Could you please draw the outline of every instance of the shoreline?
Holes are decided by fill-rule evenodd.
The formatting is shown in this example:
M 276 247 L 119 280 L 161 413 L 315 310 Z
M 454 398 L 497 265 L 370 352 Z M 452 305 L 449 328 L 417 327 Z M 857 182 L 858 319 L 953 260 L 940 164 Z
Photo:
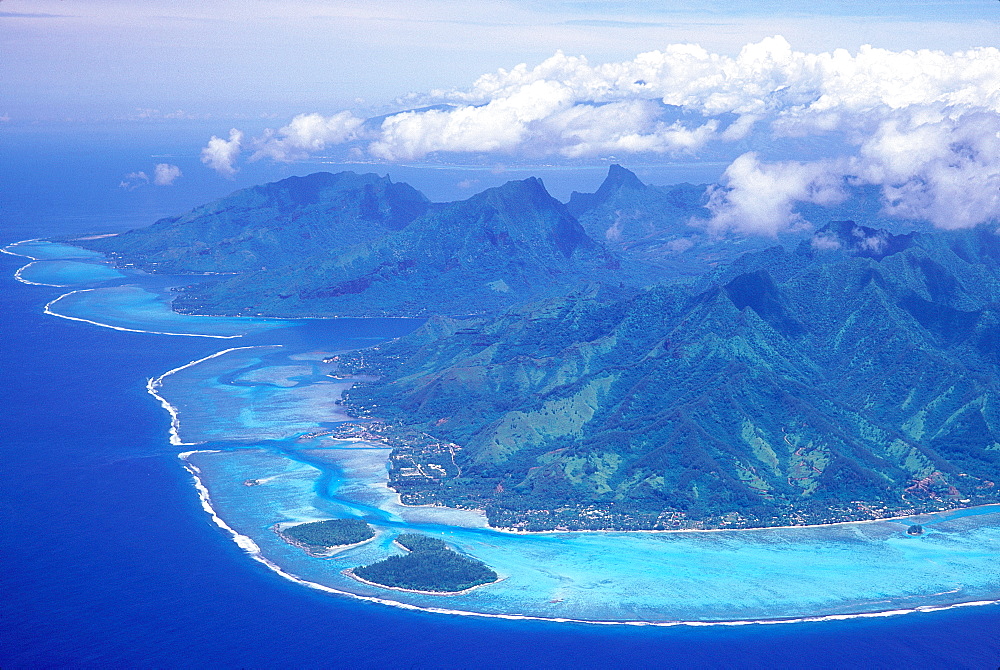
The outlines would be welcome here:
M 513 620 L 526 620 L 593 624 L 670 627 L 675 626 L 723 626 L 812 622 L 895 616 L 904 614 L 934 612 L 961 607 L 1000 604 L 1000 600 L 976 600 L 880 610 L 798 616 L 725 619 L 682 620 L 669 618 L 669 613 L 661 620 L 610 620 L 561 617 L 542 614 L 512 614 L 501 612 L 492 613 L 463 608 L 450 608 L 418 605 L 389 597 L 365 596 L 331 582 L 321 583 L 311 581 L 287 570 L 268 558 L 257 542 L 233 529 L 215 511 L 208 489 L 202 481 L 197 467 L 186 458 L 199 451 L 189 451 L 179 456 L 193 479 L 204 509 L 210 516 L 215 524 L 229 533 L 233 541 L 251 557 L 281 577 L 316 590 L 369 602 L 418 611 L 465 616 L 475 616 Z M 460 596 L 480 587 L 498 583 L 492 582 L 456 592 L 436 592 L 388 586 L 365 580 L 352 573 L 342 572 L 341 577 L 374 588 L 419 596 Z M 727 530 L 765 530 L 789 528 L 818 527 L 892 520 L 886 518 L 823 524 L 747 529 L 697 529 L 654 531 L 571 531 L 578 532 L 626 533 L 633 532 L 717 532 Z M 388 447 L 376 441 L 333 438 L 339 442 L 353 443 L 377 449 Z M 939 514 L 978 507 L 993 508 L 993 504 L 935 512 Z M 491 528 L 484 529 L 515 534 L 525 532 Z M 532 531 L 538 533 L 555 535 L 569 531 Z M 198 359 L 170 372 L 198 364 Z M 421 505 L 418 507 L 439 507 L 439 505 Z
M 607 621 L 513 614 L 495 614 L 417 606 L 402 602 L 360 595 L 307 580 L 288 571 L 264 556 L 262 549 L 253 539 L 234 530 L 215 511 L 208 489 L 202 481 L 199 468 L 187 459 L 190 455 L 218 450 L 193 450 L 177 454 L 191 475 L 200 499 L 202 508 L 219 528 L 228 532 L 235 543 L 252 558 L 282 577 L 317 590 L 346 596 L 359 600 L 407 609 L 446 614 L 506 619 L 636 626 L 675 626 L 679 625 L 700 626 L 767 624 L 811 622 L 893 616 L 918 612 L 933 612 L 962 607 L 998 604 L 1000 600 L 979 600 L 940 605 L 928 605 L 907 609 L 894 609 L 881 611 L 750 620 L 701 620 L 689 621 L 667 620 L 660 621 L 632 620 Z M 813 528 L 879 521 L 891 521 L 993 506 L 1000 508 L 1000 504 L 984 504 L 913 515 L 816 524 L 751 528 L 685 529 L 644 530 L 640 531 L 618 530 L 530 531 L 488 527 L 487 530 L 517 534 L 603 533 L 714 532 L 733 530 L 771 530 L 797 528 Z M 385 586 L 357 577 L 351 570 L 350 579 L 382 589 L 430 595 L 460 595 L 478 588 L 499 582 L 504 578 L 457 592 L 432 592 Z M 158 383 L 170 374 L 232 350 L 232 348 L 192 362 L 163 374 L 155 379 Z M 153 391 L 160 385 L 152 386 L 154 379 L 149 378 L 147 388 L 170 413 L 172 406 Z M 436 504 L 406 505 L 400 500 L 399 505 L 409 507 L 442 507 L 446 509 L 459 509 Z M 177 417 L 173 407 L 172 426 Z
M 205 313 L 178 311 L 171 306 L 171 310 L 177 314 L 187 316 L 213 318 L 249 318 L 276 321 L 351 319 L 423 320 L 429 319 L 428 315 L 405 316 L 375 315 L 358 316 L 354 315 L 328 315 L 284 316 L 268 314 L 259 314 L 253 315 L 218 313 Z M 81 321 L 104 327 L 131 332 L 142 332 L 165 335 L 182 335 L 206 337 L 242 337 L 242 335 L 229 336 L 206 335 L 138 330 L 118 327 L 78 318 L 66 316 L 52 312 L 47 312 L 54 316 Z M 65 260 L 39 258 L 11 251 L 10 247 L 32 242 L 52 242 L 46 238 L 33 238 L 14 242 L 0 248 L 0 253 L 31 259 L 31 262 L 49 260 Z M 171 274 L 171 276 L 185 277 L 235 276 L 240 273 L 230 272 L 223 273 L 205 272 L 203 273 L 185 273 Z M 54 243 L 85 249 L 85 248 L 71 243 L 77 240 L 96 239 L 115 236 L 120 233 L 97 235 Z M 123 269 L 105 254 L 100 262 L 117 270 Z M 36 284 L 36 285 L 66 288 L 70 285 Z M 466 315 L 458 318 L 470 318 L 478 315 Z M 33 282 L 23 281 L 27 284 L 34 284 Z M 51 304 L 65 295 L 49 303 Z M 158 273 L 149 272 L 153 275 Z
M 254 346 L 234 347 L 222 350 L 210 355 L 190 362 L 166 372 L 155 378 L 148 378 L 146 385 L 147 393 L 157 399 L 170 416 L 171 422 L 169 433 L 169 443 L 174 446 L 191 446 L 199 444 L 198 442 L 185 442 L 181 440 L 179 414 L 177 408 L 157 392 L 161 388 L 163 380 L 167 377 L 187 368 L 234 351 L 262 348 L 280 347 L 284 345 L 252 345 Z M 195 452 L 183 452 L 189 454 Z
M 243 335 L 218 335 L 191 333 L 179 333 L 138 329 L 112 325 L 88 319 L 61 314 L 52 310 L 52 307 L 61 300 L 71 295 L 98 290 L 92 288 L 71 291 L 59 296 L 46 304 L 43 310 L 45 314 L 73 321 L 86 323 L 101 327 L 124 332 L 142 333 L 172 336 L 197 337 L 201 337 L 217 339 L 234 339 L 243 337 Z
M 458 591 L 428 591 L 383 585 L 363 578 L 354 573 L 353 568 L 347 568 L 341 571 L 341 574 L 362 583 L 379 588 L 409 593 L 424 595 L 443 596 L 454 596 L 463 595 L 485 586 L 496 584 L 504 580 L 503 576 L 491 582 L 477 585 Z
M 943 514 L 948 514 L 963 510 L 974 510 L 992 507 L 996 507 L 995 512 L 984 512 L 980 514 L 1000 513 L 1000 503 L 983 503 L 985 504 L 953 508 L 931 512 L 922 512 L 917 514 L 885 517 L 873 519 L 864 519 L 813 524 L 774 526 L 765 526 L 745 528 L 700 528 L 678 529 L 646 529 L 626 530 L 604 529 L 556 530 L 534 531 L 512 529 L 508 527 L 496 527 L 490 526 L 489 529 L 516 535 L 535 535 L 577 533 L 707 533 L 808 529 L 825 528 L 883 522 L 891 522 Z
M 25 254 L 18 253 L 10 250 L 11 247 L 15 247 L 19 245 L 34 242 L 43 241 L 43 238 L 30 238 L 32 239 L 19 240 L 0 247 L 0 253 L 31 259 L 33 262 L 41 259 Z
M 909 614 L 938 612 L 957 608 L 1000 605 L 1000 600 L 977 600 L 938 605 L 927 605 L 906 609 L 892 609 L 879 611 L 777 618 L 714 620 L 610 620 L 582 619 L 567 617 L 488 613 L 417 605 L 375 596 L 368 596 L 310 581 L 286 570 L 264 556 L 259 546 L 250 538 L 239 533 L 229 526 L 214 510 L 208 490 L 199 478 L 200 470 L 186 458 L 195 453 L 211 453 L 218 450 L 187 451 L 179 456 L 194 481 L 202 507 L 216 525 L 230 535 L 233 542 L 254 560 L 262 564 L 280 577 L 311 589 L 374 604 L 385 605 L 399 609 L 441 614 L 510 620 L 584 624 L 609 626 L 670 627 L 684 626 L 697 627 L 793 624 L 871 618 L 884 618 Z M 384 589 L 389 587 L 375 585 Z
M 550 530 L 524 530 L 506 527 L 487 525 L 482 529 L 514 535 L 556 535 L 578 533 L 654 533 L 658 534 L 736 532 L 821 528 L 898 521 L 951 513 L 963 510 L 973 510 L 996 507 L 996 513 L 1000 513 L 1000 502 L 951 508 L 929 512 L 919 512 L 915 514 L 890 516 L 871 519 L 862 519 L 824 523 L 793 525 L 762 526 L 742 528 L 690 528 L 668 529 L 584 529 Z M 443 509 L 480 514 L 485 518 L 486 510 L 478 508 L 465 508 L 453 507 L 436 503 L 410 504 L 403 502 L 400 493 L 386 483 L 386 488 L 394 492 L 398 504 L 402 507 L 416 509 Z M 339 441 L 373 445 L 369 448 L 393 450 L 388 443 L 381 441 L 346 438 L 328 438 Z
M 253 559 L 281 577 L 315 590 L 375 604 L 385 605 L 401 609 L 459 616 L 470 616 L 513 620 L 604 625 L 667 627 L 683 626 L 698 627 L 790 624 L 872 618 L 883 618 L 908 614 L 937 612 L 964 607 L 1000 605 L 1000 599 L 976 600 L 880 610 L 782 617 L 769 617 L 738 619 L 720 619 L 686 620 L 665 618 L 658 620 L 612 620 L 521 614 L 479 612 L 472 610 L 424 606 L 383 597 L 363 595 L 344 589 L 308 580 L 285 569 L 264 555 L 259 545 L 251 538 L 233 529 L 215 511 L 209 491 L 201 479 L 200 470 L 188 457 L 198 453 L 214 453 L 220 451 L 207 449 L 186 451 L 178 455 L 193 480 L 202 508 L 219 528 L 227 532 L 234 543 Z M 412 592 L 417 595 L 460 595 L 465 592 L 424 592 L 370 583 L 375 588 L 404 592 Z M 343 575 L 359 583 L 366 581 L 354 575 Z
M 22 272 L 29 268 L 36 263 L 43 262 L 39 260 L 35 259 L 21 267 L 15 272 L 14 276 L 15 280 L 28 285 L 61 288 L 67 288 L 71 285 L 63 285 L 38 282 L 31 281 L 26 279 L 22 276 Z M 10 254 L 14 256 L 19 254 Z M 26 256 L 25 256 L 27 258 L 31 258 Z
M 316 551 L 319 545 L 310 545 L 298 541 L 286 535 L 282 531 L 284 529 L 308 523 L 312 523 L 315 521 L 305 521 L 303 522 L 278 522 L 271 527 L 272 531 L 285 542 L 290 545 L 301 549 L 310 556 L 317 558 L 330 558 L 344 551 L 367 544 L 378 538 L 380 533 L 376 530 L 375 534 L 371 537 L 362 541 L 345 545 L 328 546 L 322 551 Z

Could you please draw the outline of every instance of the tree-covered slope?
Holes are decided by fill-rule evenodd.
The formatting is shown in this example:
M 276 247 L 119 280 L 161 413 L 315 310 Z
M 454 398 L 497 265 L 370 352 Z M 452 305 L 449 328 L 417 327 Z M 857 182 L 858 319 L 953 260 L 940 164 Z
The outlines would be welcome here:
M 566 207 L 580 222 L 589 235 L 634 262 L 673 276 L 698 276 L 721 262 L 727 262 L 745 252 L 765 248 L 775 241 L 754 236 L 713 237 L 704 226 L 710 213 L 705 207 L 708 200 L 706 185 L 679 184 L 665 187 L 644 184 L 634 173 L 618 165 L 611 165 L 605 180 L 595 193 L 573 192 Z
M 602 279 L 616 284 L 622 281 L 617 258 L 591 239 L 561 203 L 550 196 L 540 181 L 532 178 L 485 191 L 464 201 L 431 206 L 426 213 L 402 229 L 342 253 L 310 258 L 309 262 L 278 273 L 261 270 L 245 273 L 185 292 L 174 303 L 179 309 L 203 313 L 238 313 L 250 305 L 254 311 L 280 315 L 325 314 L 362 316 L 444 314 L 456 315 L 496 312 L 528 300 L 558 294 L 591 279 Z
M 492 320 L 432 320 L 420 332 L 365 354 L 365 365 L 384 374 L 382 380 L 352 389 L 348 401 L 357 413 L 415 427 L 443 441 L 453 456 L 456 468 L 411 468 L 430 456 L 427 448 L 396 447 L 392 483 L 409 500 L 486 508 L 493 524 L 531 528 L 584 527 L 653 528 L 762 525 L 859 519 L 997 500 L 995 482 L 1000 476 L 1000 339 L 1000 241 L 992 231 L 899 235 L 842 222 L 827 226 L 792 252 L 777 248 L 747 255 L 705 279 L 696 289 L 661 284 L 624 300 L 595 288 L 536 304 Z
M 182 216 L 163 219 L 150 226 L 103 238 L 73 241 L 78 245 L 112 254 L 123 261 L 152 272 L 193 273 L 227 273 L 298 266 L 312 257 L 339 253 L 355 245 L 369 243 L 405 226 L 426 211 L 429 202 L 423 195 L 405 183 L 394 183 L 386 177 L 342 171 L 338 174 L 317 173 L 241 190 L 214 202 L 201 206 Z

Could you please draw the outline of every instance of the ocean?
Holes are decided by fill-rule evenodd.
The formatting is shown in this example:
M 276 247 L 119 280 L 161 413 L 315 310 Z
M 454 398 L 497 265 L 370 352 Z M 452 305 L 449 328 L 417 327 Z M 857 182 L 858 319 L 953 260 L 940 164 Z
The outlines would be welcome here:
M 997 667 L 1000 663 L 1000 606 L 990 605 L 887 617 L 766 625 L 660 628 L 469 617 L 401 609 L 305 588 L 252 559 L 205 513 L 190 475 L 176 455 L 183 448 L 170 443 L 171 417 L 147 390 L 148 380 L 243 341 L 159 335 L 106 328 L 43 314 L 43 307 L 70 289 L 19 283 L 13 276 L 27 259 L 0 254 L 3 383 L 0 387 L 0 422 L 6 478 L 0 492 L 6 519 L 0 539 L 4 568 L 0 573 L 5 615 L 0 626 L 0 667 L 413 667 L 417 668 L 558 667 L 831 667 Z M 3 157 L 4 174 L 18 177 L 0 182 L 0 246 L 31 237 L 121 229 L 180 211 L 243 184 L 193 185 L 185 191 L 127 191 L 116 184 L 121 172 L 161 161 L 165 152 L 191 176 L 199 169 L 195 155 L 184 155 L 183 137 L 160 129 L 139 139 L 119 137 L 114 129 L 102 129 L 72 142 L 55 131 L 21 130 Z M 383 323 L 350 332 L 328 324 L 297 325 L 290 330 L 261 330 L 250 343 L 290 342 L 298 349 L 367 343 L 405 331 L 405 323 Z M 435 170 L 419 188 L 446 192 L 456 175 Z M 233 400 L 204 393 L 204 402 L 218 408 Z M 225 419 L 224 413 L 205 411 L 205 417 Z M 71 279 L 80 268 L 59 268 Z M 215 425 L 205 419 L 206 440 Z

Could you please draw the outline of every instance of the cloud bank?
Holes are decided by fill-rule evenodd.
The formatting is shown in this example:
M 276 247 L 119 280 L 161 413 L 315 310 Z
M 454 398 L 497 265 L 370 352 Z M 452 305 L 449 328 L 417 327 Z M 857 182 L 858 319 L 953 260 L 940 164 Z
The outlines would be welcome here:
M 797 203 L 832 204 L 846 197 L 850 185 L 881 186 L 886 212 L 894 216 L 927 220 L 943 228 L 968 227 L 1000 216 L 1000 49 L 980 48 L 950 54 L 928 50 L 896 52 L 868 47 L 822 53 L 797 52 L 780 36 L 744 46 L 736 56 L 714 54 L 694 44 L 676 44 L 638 55 L 631 61 L 593 65 L 585 58 L 557 54 L 533 68 L 524 65 L 483 75 L 467 89 L 434 91 L 404 100 L 414 109 L 367 121 L 346 110 L 328 117 L 316 113 L 299 115 L 286 126 L 250 140 L 252 159 L 294 160 L 339 149 L 358 157 L 396 163 L 450 154 L 559 160 L 641 158 L 645 160 L 728 156 L 731 163 L 709 200 L 711 230 L 771 235 L 803 225 L 795 210 Z M 243 138 L 234 128 L 228 141 L 213 136 L 201 160 L 223 174 L 232 176 Z M 782 157 L 780 147 L 834 146 L 812 159 Z

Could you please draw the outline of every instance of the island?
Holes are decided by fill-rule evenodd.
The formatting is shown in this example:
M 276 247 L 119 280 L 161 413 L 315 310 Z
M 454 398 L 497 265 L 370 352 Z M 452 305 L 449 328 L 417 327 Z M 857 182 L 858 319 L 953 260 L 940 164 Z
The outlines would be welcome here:
M 491 526 L 520 532 L 740 529 L 824 524 L 903 517 L 1000 502 L 1000 243 L 993 229 L 917 230 L 886 216 L 858 189 L 841 207 L 811 209 L 809 225 L 778 238 L 718 239 L 690 223 L 705 215 L 706 186 L 653 187 L 621 166 L 611 166 L 599 190 L 558 202 L 537 178 L 513 181 L 452 203 L 432 203 L 413 188 L 376 175 L 318 173 L 243 190 L 182 215 L 113 236 L 61 240 L 107 254 L 115 264 L 151 272 L 188 274 L 192 284 L 174 288 L 173 310 L 193 314 L 293 317 L 423 317 L 425 324 L 404 337 L 336 356 L 335 377 L 357 382 L 346 392 L 331 390 L 331 403 L 354 419 L 329 429 L 333 438 L 378 441 L 390 447 L 388 483 L 404 504 L 482 510 Z
M 360 519 L 333 519 L 285 526 L 280 524 L 275 527 L 275 532 L 288 543 L 301 548 L 311 555 L 320 557 L 328 556 L 348 548 L 360 545 L 375 537 L 375 531 L 369 524 Z
M 463 593 L 478 587 L 497 582 L 499 578 L 497 573 L 480 561 L 464 556 L 452 550 L 442 540 L 418 534 L 406 533 L 396 538 L 395 543 L 410 552 L 404 555 L 391 556 L 379 562 L 345 571 L 347 575 L 366 583 L 394 589 L 442 595 Z

